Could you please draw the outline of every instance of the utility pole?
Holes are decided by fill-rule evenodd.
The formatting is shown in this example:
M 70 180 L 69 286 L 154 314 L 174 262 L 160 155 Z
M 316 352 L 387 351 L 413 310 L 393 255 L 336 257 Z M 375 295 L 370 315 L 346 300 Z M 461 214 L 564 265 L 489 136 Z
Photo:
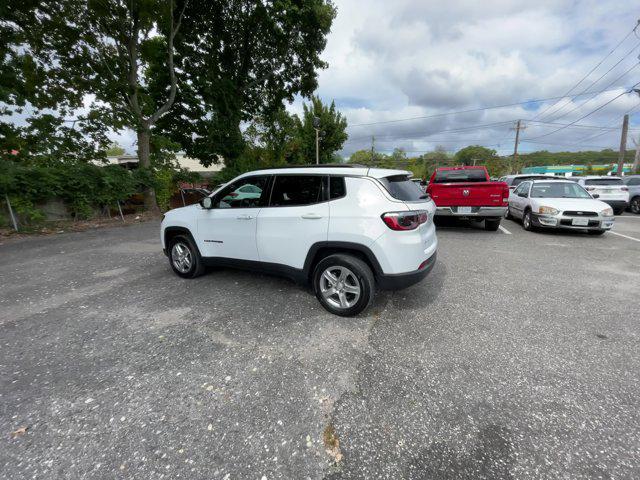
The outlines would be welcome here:
M 371 140 L 371 165 L 375 164 L 374 163 L 375 155 L 375 136 L 372 135 Z
M 313 125 L 315 132 L 315 140 L 316 160 L 316 164 L 319 164 L 319 138 L 320 118 L 314 116 L 313 121 Z
M 629 114 L 625 114 L 623 120 L 622 132 L 620 146 L 619 157 L 618 161 L 617 172 L 616 172 L 618 176 L 622 176 L 626 150 L 627 137 L 628 133 Z
M 640 136 L 639 134 L 639 138 L 637 142 L 633 137 L 632 139 L 636 148 L 636 150 L 633 164 L 632 168 L 631 173 L 634 174 L 640 173 L 639 171 L 640 163 Z
M 517 161 L 519 142 L 520 131 L 525 129 L 526 127 L 522 125 L 521 120 L 519 119 L 516 124 L 515 128 L 512 128 L 512 130 L 515 129 L 516 133 L 514 147 L 513 159 L 512 164 L 515 167 Z

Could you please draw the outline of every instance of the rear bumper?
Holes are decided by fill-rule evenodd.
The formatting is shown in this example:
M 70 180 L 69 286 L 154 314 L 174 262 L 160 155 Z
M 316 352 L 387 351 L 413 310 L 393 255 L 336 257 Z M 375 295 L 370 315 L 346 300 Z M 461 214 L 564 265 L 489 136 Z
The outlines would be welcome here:
M 423 280 L 431 271 L 436 263 L 437 254 L 435 251 L 430 258 L 425 263 L 421 269 L 412 272 L 396 274 L 379 274 L 376 276 L 377 286 L 383 290 L 397 290 L 406 288 Z
M 562 229 L 586 231 L 589 230 L 611 230 L 615 220 L 614 217 L 604 217 L 600 216 L 592 217 L 584 217 L 588 220 L 589 224 L 585 226 L 578 226 L 572 225 L 572 221 L 575 217 L 561 215 L 557 216 L 542 215 L 533 213 L 531 214 L 532 224 L 536 227 L 543 228 Z
M 451 206 L 436 207 L 436 216 L 448 216 L 469 218 L 474 217 L 483 217 L 481 218 L 490 217 L 502 217 L 506 213 L 507 207 L 471 207 L 471 213 L 459 213 L 458 210 L 461 207 Z
M 620 209 L 626 209 L 629 205 L 629 201 L 621 200 L 612 200 L 600 199 L 601 198 L 597 199 L 600 200 L 613 208 Z

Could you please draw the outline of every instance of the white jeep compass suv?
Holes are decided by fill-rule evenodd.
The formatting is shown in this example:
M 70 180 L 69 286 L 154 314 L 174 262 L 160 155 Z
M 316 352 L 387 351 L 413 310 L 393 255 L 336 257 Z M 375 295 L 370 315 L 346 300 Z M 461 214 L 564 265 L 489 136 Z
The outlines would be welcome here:
M 321 165 L 260 170 L 242 174 L 197 204 L 168 211 L 161 224 L 161 239 L 164 251 L 175 274 L 185 278 L 192 278 L 202 274 L 207 266 L 228 266 L 280 274 L 301 282 L 310 282 L 320 303 L 330 312 L 344 316 L 354 315 L 364 310 L 372 301 L 376 287 L 382 289 L 404 288 L 421 280 L 431 271 L 436 259 L 437 240 L 433 219 L 435 204 L 411 179 L 411 172 L 354 166 L 333 166 Z

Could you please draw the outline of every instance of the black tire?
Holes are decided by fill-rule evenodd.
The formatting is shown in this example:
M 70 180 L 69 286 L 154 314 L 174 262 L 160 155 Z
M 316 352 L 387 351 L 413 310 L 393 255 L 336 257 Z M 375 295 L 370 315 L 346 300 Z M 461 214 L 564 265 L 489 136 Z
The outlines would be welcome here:
M 522 222 L 524 230 L 529 231 L 534 231 L 535 227 L 533 225 L 531 216 L 531 212 L 532 211 L 528 210 L 524 212 Z
M 499 228 L 501 221 L 500 217 L 497 219 L 486 219 L 485 222 L 484 229 L 488 231 L 497 231 Z
M 607 231 L 605 230 L 588 230 L 588 234 L 591 235 L 598 236 L 602 235 Z
M 511 220 L 515 219 L 511 213 L 509 205 L 505 214 L 505 218 Z
M 312 279 L 314 291 L 318 300 L 325 309 L 331 313 L 341 316 L 354 316 L 366 309 L 372 302 L 375 291 L 375 279 L 370 267 L 361 259 L 348 254 L 333 254 L 322 259 L 315 267 Z M 340 283 L 332 282 L 322 275 L 328 270 L 337 279 L 339 273 L 346 272 Z M 341 307 L 342 297 L 339 293 L 329 294 L 325 293 L 330 289 L 335 290 L 335 286 L 341 286 L 343 295 L 348 306 Z M 344 291 L 344 287 L 359 287 L 359 296 L 352 292 Z M 349 306 L 349 302 L 356 302 Z
M 635 196 L 637 197 L 632 198 L 629 207 L 630 211 L 635 214 L 640 214 L 640 196 Z
M 174 273 L 183 278 L 194 278 L 202 275 L 205 271 L 205 267 L 202 259 L 193 239 L 187 235 L 180 235 L 172 238 L 168 245 L 169 261 Z M 179 254 L 180 248 L 175 248 L 177 245 L 188 251 L 189 265 L 187 269 L 184 263 L 182 263 L 183 267 L 182 269 L 177 266 L 181 264 L 181 262 L 174 257 Z

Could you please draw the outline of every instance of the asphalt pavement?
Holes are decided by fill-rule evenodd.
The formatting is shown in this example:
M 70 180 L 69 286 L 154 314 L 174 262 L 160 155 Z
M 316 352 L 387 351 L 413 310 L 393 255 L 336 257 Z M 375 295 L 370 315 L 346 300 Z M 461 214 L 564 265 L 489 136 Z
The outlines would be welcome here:
M 379 293 L 371 310 L 350 320 L 325 313 L 309 290 L 280 278 L 230 270 L 215 270 L 193 281 L 175 277 L 159 247 L 158 222 L 6 242 L 0 246 L 0 479 L 38 478 L 339 479 L 371 478 L 442 479 L 640 479 L 640 216 L 618 217 L 615 232 L 596 237 L 572 233 L 528 233 L 513 221 L 504 221 L 502 231 L 487 232 L 475 226 L 440 227 L 438 262 L 428 279 L 402 292 Z

